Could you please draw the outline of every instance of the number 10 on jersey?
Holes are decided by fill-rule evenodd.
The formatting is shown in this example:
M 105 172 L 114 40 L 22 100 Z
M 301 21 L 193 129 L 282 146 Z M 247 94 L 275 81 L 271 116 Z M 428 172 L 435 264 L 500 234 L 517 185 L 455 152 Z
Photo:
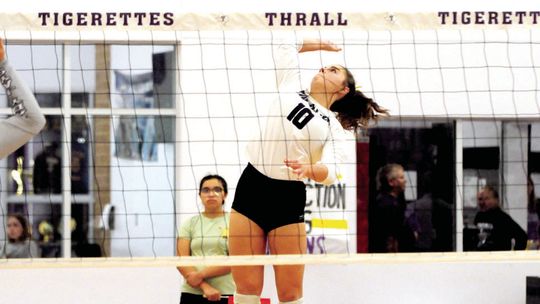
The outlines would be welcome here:
M 295 127 L 296 126 L 299 129 L 303 129 L 308 122 L 314 117 L 314 115 L 310 109 L 300 102 L 289 114 L 287 117 L 287 120 L 291 121 Z

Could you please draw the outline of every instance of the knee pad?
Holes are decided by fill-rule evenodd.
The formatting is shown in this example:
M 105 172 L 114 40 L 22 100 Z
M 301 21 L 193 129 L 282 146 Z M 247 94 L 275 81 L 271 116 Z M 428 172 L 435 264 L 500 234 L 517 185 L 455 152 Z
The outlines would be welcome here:
M 298 299 L 293 301 L 282 302 L 278 302 L 281 304 L 303 304 L 304 302 L 303 303 L 303 298 Z
M 234 296 L 234 304 L 260 304 L 260 296 L 254 295 L 247 295 L 235 293 Z

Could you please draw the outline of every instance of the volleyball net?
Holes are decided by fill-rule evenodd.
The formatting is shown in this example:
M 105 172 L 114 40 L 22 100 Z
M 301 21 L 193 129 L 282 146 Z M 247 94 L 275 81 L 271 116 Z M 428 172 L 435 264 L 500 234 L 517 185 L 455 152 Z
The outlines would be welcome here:
M 476 194 L 483 184 L 497 187 L 502 207 L 528 233 L 532 249 L 538 240 L 538 217 L 532 189 L 540 194 L 540 130 L 539 67 L 540 33 L 532 27 L 446 26 L 436 14 L 401 15 L 381 14 L 344 16 L 340 14 L 244 15 L 110 15 L 94 13 L 48 14 L 33 16 L 26 21 L 18 15 L 0 14 L 0 23 L 9 61 L 32 89 L 47 118 L 47 127 L 33 140 L 1 162 L 2 242 L 8 242 L 8 214 L 21 213 L 29 219 L 33 240 L 40 249 L 29 265 L 46 267 L 80 265 L 81 257 L 103 257 L 87 261 L 91 267 L 103 265 L 144 265 L 241 264 L 373 262 L 394 259 L 443 262 L 455 259 L 532 259 L 533 254 L 449 254 L 475 248 L 479 231 L 475 228 Z M 300 83 L 307 89 L 313 75 L 323 66 L 339 63 L 352 71 L 362 92 L 390 110 L 391 116 L 357 135 L 350 134 L 344 174 L 336 184 L 325 186 L 307 180 L 306 222 L 308 255 L 299 256 L 275 256 L 175 258 L 178 229 L 187 219 L 203 211 L 198 192 L 200 178 L 210 173 L 222 175 L 230 185 L 225 207 L 229 211 L 238 179 L 246 163 L 245 146 L 256 136 L 269 104 L 276 98 L 276 64 L 272 48 L 282 40 L 295 41 L 304 38 L 331 40 L 343 49 L 335 53 L 316 52 L 298 55 Z M 373 219 L 369 211 L 376 199 L 376 171 L 389 162 L 403 165 L 408 185 L 402 197 L 407 203 L 406 217 L 418 232 L 408 254 L 386 255 L 357 255 L 370 252 Z M 3 91 L 1 114 L 12 114 Z M 2 265 L 24 265 L 30 261 L 8 259 Z M 261 196 L 265 194 L 265 185 L 260 185 Z M 445 254 L 418 254 L 435 251 Z M 28 29 L 20 30 L 25 21 Z

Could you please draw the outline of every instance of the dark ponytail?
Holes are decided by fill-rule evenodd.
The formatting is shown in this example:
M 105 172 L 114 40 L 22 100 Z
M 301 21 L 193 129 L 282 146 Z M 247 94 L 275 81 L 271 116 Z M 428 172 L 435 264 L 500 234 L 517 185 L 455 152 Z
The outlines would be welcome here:
M 347 75 L 347 87 L 349 88 L 349 92 L 342 98 L 336 101 L 331 105 L 330 110 L 337 113 L 337 118 L 344 129 L 351 130 L 356 132 L 358 128 L 365 128 L 369 127 L 371 121 L 377 121 L 380 116 L 388 116 L 388 110 L 380 106 L 372 99 L 366 96 L 360 91 L 356 89 L 355 79 L 354 78 L 348 69 L 344 68 Z

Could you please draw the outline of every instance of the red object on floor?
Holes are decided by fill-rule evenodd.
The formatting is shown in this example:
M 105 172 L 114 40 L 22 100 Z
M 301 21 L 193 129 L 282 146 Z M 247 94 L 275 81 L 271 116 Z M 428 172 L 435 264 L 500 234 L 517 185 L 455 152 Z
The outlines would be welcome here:
M 270 299 L 268 298 L 261 298 L 261 304 L 271 304 Z M 228 304 L 234 304 L 234 297 L 232 296 L 231 295 L 228 299 Z

